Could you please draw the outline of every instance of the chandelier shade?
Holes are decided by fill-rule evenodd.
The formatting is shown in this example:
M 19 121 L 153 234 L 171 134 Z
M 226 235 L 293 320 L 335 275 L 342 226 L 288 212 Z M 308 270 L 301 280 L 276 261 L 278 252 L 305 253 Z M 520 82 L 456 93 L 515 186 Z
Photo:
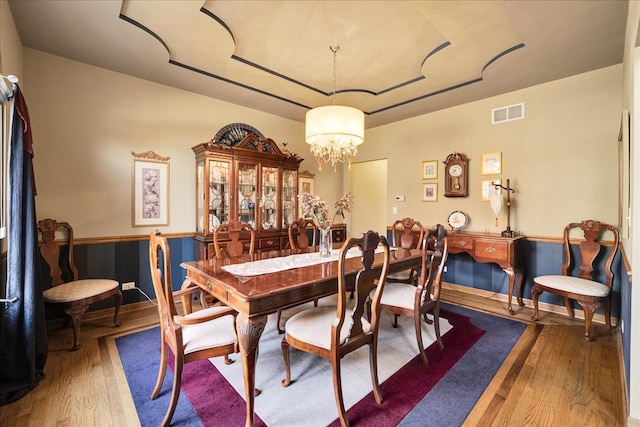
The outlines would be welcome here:
M 346 106 L 330 105 L 312 109 L 306 113 L 305 141 L 312 147 L 310 149 L 319 164 L 321 169 L 323 163 L 331 163 L 335 170 L 337 162 L 350 163 L 357 153 L 357 146 L 364 142 L 364 113 L 356 108 Z

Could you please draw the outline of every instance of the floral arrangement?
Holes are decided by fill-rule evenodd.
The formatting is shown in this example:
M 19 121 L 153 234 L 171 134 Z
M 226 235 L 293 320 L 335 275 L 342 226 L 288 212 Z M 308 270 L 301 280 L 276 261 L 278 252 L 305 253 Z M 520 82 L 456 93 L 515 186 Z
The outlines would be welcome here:
M 314 196 L 307 192 L 304 192 L 298 195 L 301 205 L 302 212 L 304 216 L 313 216 L 317 225 L 322 228 L 330 227 L 337 215 L 341 215 L 344 219 L 344 212 L 350 212 L 351 205 L 353 202 L 353 195 L 350 193 L 343 195 L 339 200 L 334 203 L 334 207 L 338 209 L 330 221 L 329 218 L 329 209 L 325 201 L 320 196 Z

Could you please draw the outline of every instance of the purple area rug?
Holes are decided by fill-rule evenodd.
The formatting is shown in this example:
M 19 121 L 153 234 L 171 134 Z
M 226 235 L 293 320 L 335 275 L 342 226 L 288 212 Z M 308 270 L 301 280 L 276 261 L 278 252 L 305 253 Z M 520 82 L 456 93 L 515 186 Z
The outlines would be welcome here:
M 381 385 L 384 402 L 377 406 L 371 393 L 348 410 L 348 418 L 352 424 L 369 426 L 420 425 L 456 426 L 462 423 L 526 327 L 523 323 L 449 305 L 443 305 L 441 316 L 448 319 L 454 328 L 443 336 L 445 350 L 441 352 L 435 343 L 427 348 L 429 366 L 424 366 L 418 355 L 394 374 Z M 208 360 L 186 364 L 183 373 L 182 392 L 171 424 L 178 426 L 243 426 L 245 421 L 245 401 Z M 117 338 L 116 343 L 142 427 L 160 425 L 168 406 L 173 374 L 168 370 L 159 399 L 152 401 L 150 396 L 157 377 L 159 361 L 159 327 Z M 256 415 L 255 426 L 265 426 L 264 422 Z M 281 403 L 286 411 L 287 401 Z M 331 425 L 339 425 L 337 418 Z

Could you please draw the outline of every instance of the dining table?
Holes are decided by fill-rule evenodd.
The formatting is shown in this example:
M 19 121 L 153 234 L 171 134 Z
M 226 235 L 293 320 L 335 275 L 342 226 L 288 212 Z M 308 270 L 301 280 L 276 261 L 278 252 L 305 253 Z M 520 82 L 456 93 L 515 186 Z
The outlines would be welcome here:
M 246 399 L 246 426 L 254 426 L 254 401 L 257 391 L 255 387 L 255 372 L 260 338 L 266 326 L 268 315 L 280 310 L 337 293 L 339 272 L 338 265 L 339 248 L 332 250 L 329 257 L 323 258 L 316 252 L 301 252 L 288 250 L 270 251 L 233 258 L 210 259 L 184 262 L 180 266 L 186 270 L 186 277 L 182 289 L 197 286 L 237 312 L 236 325 L 240 356 L 242 364 Z M 418 249 L 407 249 L 393 248 L 390 252 L 389 273 L 420 267 L 422 258 L 422 251 Z M 362 268 L 357 247 L 354 253 L 348 254 L 345 264 L 345 278 L 353 283 L 355 276 Z M 376 253 L 373 268 L 382 268 L 383 253 Z

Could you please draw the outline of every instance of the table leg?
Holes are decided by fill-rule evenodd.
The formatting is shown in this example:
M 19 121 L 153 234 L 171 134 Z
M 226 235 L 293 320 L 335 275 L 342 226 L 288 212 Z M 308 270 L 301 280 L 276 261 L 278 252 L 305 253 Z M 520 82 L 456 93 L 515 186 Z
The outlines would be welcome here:
M 525 304 L 522 299 L 522 292 L 523 274 L 523 270 L 520 268 L 516 267 L 516 279 L 517 281 L 516 296 L 518 303 L 521 306 L 525 306 Z
M 246 427 L 253 427 L 254 411 L 255 383 L 255 370 L 258 354 L 258 344 L 267 321 L 267 316 L 263 315 L 254 317 L 249 317 L 245 314 L 239 313 L 236 319 L 236 326 L 242 363 L 246 398 Z
M 511 315 L 514 315 L 514 311 L 512 308 L 512 299 L 514 287 L 515 278 L 515 274 L 513 268 L 504 268 L 503 271 L 507 274 L 509 283 L 508 290 L 508 310 Z M 520 285 L 519 283 L 518 290 L 520 290 Z

